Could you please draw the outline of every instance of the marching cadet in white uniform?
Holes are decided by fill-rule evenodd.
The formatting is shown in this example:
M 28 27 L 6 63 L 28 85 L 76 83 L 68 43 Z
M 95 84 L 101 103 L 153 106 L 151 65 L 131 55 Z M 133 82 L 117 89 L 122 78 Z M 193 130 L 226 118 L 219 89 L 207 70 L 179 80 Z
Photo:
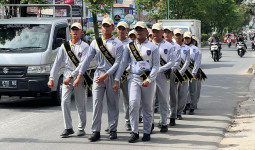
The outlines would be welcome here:
M 113 87 L 115 73 L 119 66 L 122 57 L 123 49 L 123 45 L 121 41 L 120 41 L 112 35 L 112 31 L 114 31 L 114 24 L 112 19 L 108 18 L 104 18 L 102 22 L 102 28 L 103 36 L 95 40 L 91 43 L 90 48 L 88 54 L 84 60 L 81 64 L 77 69 L 79 70 L 79 74 L 76 80 L 73 84 L 75 87 L 77 83 L 79 83 L 81 76 L 89 66 L 92 59 L 97 56 L 98 65 L 94 75 L 92 92 L 93 94 L 93 111 L 92 130 L 93 134 L 89 138 L 90 141 L 97 141 L 100 139 L 101 121 L 103 107 L 103 103 L 104 93 L 106 92 L 108 111 L 108 121 L 110 136 L 109 134 L 109 139 L 117 139 L 117 129 L 119 110 L 119 89 L 113 92 L 112 85 Z
M 71 96 L 74 91 L 75 102 L 78 113 L 78 120 L 79 122 L 78 127 L 78 131 L 77 136 L 84 136 L 85 134 L 84 130 L 86 125 L 86 114 L 87 92 L 87 87 L 84 86 L 83 78 L 81 83 L 76 86 L 75 90 L 72 84 L 73 80 L 72 72 L 78 66 L 79 62 L 83 60 L 89 48 L 89 45 L 79 39 L 82 33 L 82 27 L 80 23 L 73 23 L 71 27 L 70 33 L 72 37 L 72 40 L 66 42 L 61 46 L 59 50 L 51 71 L 48 84 L 49 88 L 52 88 L 54 85 L 54 78 L 58 72 L 61 67 L 62 62 L 65 61 L 65 70 L 63 80 L 64 78 L 64 83 L 62 87 L 62 99 L 61 106 L 63 114 L 64 122 L 65 129 L 61 135 L 61 137 L 65 138 L 74 133 L 72 125 L 72 120 L 70 111 L 71 103 Z M 68 54 L 69 52 L 74 58 L 72 60 Z M 77 61 L 76 64 L 73 62 Z
M 183 44 L 182 40 L 183 38 L 183 34 L 181 29 L 175 29 L 174 32 L 174 37 L 176 41 L 176 43 L 180 45 L 181 49 L 181 53 L 180 53 L 182 61 L 183 61 L 182 68 L 180 66 L 178 70 L 184 76 L 186 76 L 186 81 L 181 85 L 179 85 L 178 90 L 178 104 L 177 115 L 177 119 L 182 120 L 182 118 L 181 114 L 184 109 L 187 102 L 188 90 L 188 80 L 193 77 L 188 76 L 188 69 L 187 71 L 190 61 L 190 52 L 189 47 L 184 44 Z M 187 35 L 184 35 L 184 39 L 185 37 Z
M 123 103 L 125 115 L 126 126 L 126 130 L 129 131 L 131 130 L 131 128 L 129 116 L 129 106 L 128 89 L 128 83 L 125 78 L 125 80 L 120 83 L 120 87 L 122 90 L 124 101 L 124 105 Z M 127 23 L 123 21 L 117 24 L 117 32 L 119 36 L 118 35 L 118 39 L 123 43 L 123 46 L 128 44 L 132 41 L 126 37 L 126 35 L 128 32 L 129 27 Z M 129 68 L 128 66 L 127 70 Z
M 197 79 L 196 81 L 197 76 L 198 68 L 199 70 L 201 60 L 199 60 L 199 51 L 197 47 L 193 45 L 192 36 L 193 35 L 189 32 L 185 32 L 184 35 L 184 43 L 188 46 L 190 47 L 190 58 L 192 65 L 193 63 L 193 68 L 189 68 L 192 69 L 192 75 L 194 79 L 191 80 L 193 81 L 189 81 L 189 90 L 188 101 L 190 101 L 189 114 L 192 115 L 194 114 L 194 108 L 197 102 Z M 191 67 L 191 64 L 190 65 Z
M 128 36 L 129 39 L 133 41 L 136 39 L 135 33 L 134 30 L 130 30 L 132 31 L 129 31 Z
M 197 104 L 199 101 L 201 89 L 201 86 L 202 80 L 200 72 L 199 73 L 197 77 L 197 86 L 196 99 L 197 101 L 195 105 L 194 104 L 194 109 L 197 109 Z M 192 36 L 193 40 L 193 46 L 194 44 L 197 48 L 198 39 L 194 36 Z M 201 61 L 198 63 L 200 67 L 202 59 L 202 53 L 200 49 L 199 51 L 199 56 L 198 60 L 199 60 Z
M 128 36 L 130 40 L 135 41 L 136 39 L 135 33 L 134 30 L 130 30 L 132 31 L 129 31 Z M 139 114 L 139 123 L 142 123 L 142 117 L 143 119 L 142 115 L 141 110 L 142 112 L 142 108 L 140 105 Z
M 131 135 L 129 138 L 128 142 L 132 143 L 136 142 L 139 138 L 139 132 L 138 128 L 139 120 L 139 114 L 140 102 L 142 101 L 143 116 L 144 124 L 143 136 L 142 141 L 149 141 L 151 132 L 153 112 L 153 99 L 155 94 L 156 84 L 155 80 L 159 69 L 159 53 L 156 45 L 152 43 L 147 40 L 147 35 L 148 33 L 146 24 L 143 22 L 137 22 L 135 26 L 135 30 L 136 38 L 135 42 L 129 43 L 124 49 L 122 61 L 122 66 L 120 66 L 117 72 L 113 89 L 117 90 L 119 83 L 120 78 L 126 66 L 130 63 L 130 71 L 128 76 L 129 98 L 129 104 L 130 120 L 132 131 Z
M 181 62 L 181 54 L 180 56 L 181 50 L 180 45 L 179 45 L 172 41 L 172 37 L 174 36 L 173 30 L 171 26 L 165 26 L 164 29 L 164 36 L 165 40 L 171 43 L 172 47 L 174 51 L 175 59 L 175 63 L 173 67 L 171 68 L 170 81 L 170 104 L 169 102 L 170 110 L 170 121 L 169 125 L 171 126 L 175 126 L 175 120 L 177 116 L 178 98 L 177 100 L 178 92 L 178 83 L 175 82 L 176 78 L 174 74 L 174 72 L 178 72 L 177 68 L 178 68 Z
M 161 127 L 160 132 L 167 132 L 168 130 L 167 119 L 169 108 L 169 101 L 170 81 L 170 77 L 171 67 L 173 67 L 175 63 L 175 57 L 173 49 L 171 44 L 163 39 L 164 30 L 163 26 L 159 23 L 157 23 L 152 26 L 152 30 L 153 42 L 158 48 L 160 56 L 160 66 L 159 71 L 157 75 L 156 82 L 156 94 L 159 101 L 160 115 L 160 121 Z

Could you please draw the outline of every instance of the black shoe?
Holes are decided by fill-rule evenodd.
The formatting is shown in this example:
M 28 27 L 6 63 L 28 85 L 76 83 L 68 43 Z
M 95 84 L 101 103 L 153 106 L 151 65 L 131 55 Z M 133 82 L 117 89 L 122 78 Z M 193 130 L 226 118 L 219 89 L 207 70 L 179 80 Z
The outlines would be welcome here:
M 169 125 L 171 126 L 175 126 L 176 125 L 175 120 L 174 118 L 170 118 L 170 122 Z
M 116 139 L 117 139 L 117 132 L 115 131 L 111 131 L 109 137 L 109 139 L 113 139 L 111 140 Z
M 109 128 L 105 129 L 105 133 L 106 131 L 109 135 Z
M 143 117 L 141 115 L 139 118 L 139 123 L 142 123 Z
M 137 141 L 139 138 L 139 133 L 137 134 L 133 132 L 129 133 L 132 135 L 130 136 L 128 141 L 129 143 L 133 143 L 137 142 Z
M 155 108 L 154 111 L 154 113 L 157 113 L 158 112 L 158 108 Z
M 142 141 L 150 141 L 150 134 L 148 134 L 144 133 L 143 136 Z
M 186 114 L 186 109 L 184 109 L 183 112 L 183 114 Z
M 189 114 L 190 115 L 194 115 L 194 109 L 190 109 Z
M 190 103 L 186 104 L 186 105 L 183 111 L 183 114 L 186 114 L 186 111 L 190 109 Z
M 93 132 L 92 134 L 88 139 L 92 142 L 98 141 L 100 138 L 100 132 Z
M 180 120 L 182 120 L 182 116 L 181 115 L 177 115 L 177 119 Z
M 128 122 L 126 125 L 126 131 L 131 131 L 131 126 Z
M 63 138 L 68 138 L 69 136 L 70 135 L 74 133 L 74 132 L 72 128 L 70 129 L 65 129 L 60 136 Z
M 167 132 L 168 130 L 168 126 L 166 125 L 162 125 L 162 128 L 161 126 L 160 132 Z
M 83 130 L 78 130 L 77 135 L 78 136 L 84 136 L 85 135 L 85 131 Z
M 160 120 L 157 126 L 159 128 L 163 127 L 162 126 L 161 122 Z
M 154 128 L 154 122 L 151 127 L 151 134 Z

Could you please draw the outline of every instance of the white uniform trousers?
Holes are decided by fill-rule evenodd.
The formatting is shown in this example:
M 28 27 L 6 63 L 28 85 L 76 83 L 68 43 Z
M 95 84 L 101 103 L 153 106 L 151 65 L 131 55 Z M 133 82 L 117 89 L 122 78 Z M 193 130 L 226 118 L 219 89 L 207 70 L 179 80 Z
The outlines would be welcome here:
M 170 85 L 169 81 L 167 81 L 165 74 L 162 72 L 161 72 L 157 74 L 156 83 L 156 94 L 159 102 L 160 116 L 160 120 L 162 125 L 167 125 L 167 119 L 169 108 L 169 100 L 170 94 L 169 96 Z
M 153 111 L 153 100 L 155 93 L 156 85 L 155 81 L 151 82 L 149 86 L 150 87 L 142 87 L 142 79 L 137 75 L 131 74 L 132 78 L 128 79 L 129 97 L 129 104 L 130 120 L 132 132 L 137 133 L 139 132 L 138 126 L 139 124 L 139 114 L 140 104 L 142 105 L 143 119 L 143 126 L 144 128 L 143 133 L 150 134 L 151 132 L 152 123 Z
M 130 124 L 129 115 L 129 104 L 128 89 L 128 81 L 123 82 L 125 83 L 120 83 L 120 87 L 122 91 L 123 97 L 123 105 L 125 117 L 125 120 L 127 124 Z
M 170 108 L 169 106 L 170 110 L 170 118 L 175 119 L 177 116 L 178 100 L 178 85 L 179 87 L 178 83 L 175 83 L 175 80 L 176 78 L 172 72 L 170 75 L 170 102 L 169 104 Z
M 202 80 L 197 80 L 197 96 L 196 94 L 197 103 L 194 107 L 194 109 L 197 109 L 197 105 L 199 101 L 200 97 L 201 88 Z
M 185 83 L 184 81 L 182 85 L 179 85 L 178 90 L 178 104 L 177 115 L 181 115 L 181 114 L 185 107 L 187 102 L 188 90 L 188 83 L 189 83 L 187 80 Z
M 193 79 L 192 82 L 189 82 L 189 93 L 190 105 L 190 109 L 195 109 L 195 107 L 197 104 L 197 81 L 199 80 Z
M 73 128 L 72 125 L 71 110 L 70 112 L 71 102 L 71 97 L 73 92 L 74 94 L 76 108 L 78 112 L 78 130 L 84 130 L 86 125 L 86 115 L 87 97 L 87 86 L 85 89 L 84 83 L 84 79 L 82 78 L 80 83 L 77 88 L 74 88 L 73 86 L 73 82 L 74 80 L 71 81 L 69 85 L 64 85 L 63 83 L 62 90 L 62 100 L 61 104 L 64 121 L 65 129 L 68 129 Z
M 108 121 L 109 131 L 117 131 L 118 118 L 119 114 L 119 88 L 115 93 L 112 88 L 114 81 L 114 75 L 109 75 L 105 81 L 101 84 L 97 84 L 96 82 L 93 82 L 92 92 L 93 96 L 93 112 L 92 125 L 92 129 L 91 127 L 92 132 L 100 132 L 101 128 L 101 120 L 103 108 L 103 104 L 104 94 L 106 93 L 107 102 L 108 112 Z M 95 81 L 97 77 L 105 73 L 106 73 L 106 71 L 96 70 L 93 81 Z

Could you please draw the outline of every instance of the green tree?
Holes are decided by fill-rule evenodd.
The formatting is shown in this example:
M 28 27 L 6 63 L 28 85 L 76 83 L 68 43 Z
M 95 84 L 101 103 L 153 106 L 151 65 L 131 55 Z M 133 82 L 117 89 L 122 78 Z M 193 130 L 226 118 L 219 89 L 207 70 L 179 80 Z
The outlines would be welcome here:
M 169 15 L 170 19 L 196 19 L 201 20 L 202 26 L 202 33 L 209 33 L 213 30 L 221 33 L 226 29 L 233 31 L 240 30 L 241 27 L 247 24 L 250 20 L 252 15 L 254 15 L 254 10 L 255 6 L 251 3 L 246 3 L 242 0 L 136 0 L 136 3 L 138 7 L 138 11 L 146 10 L 149 13 L 145 16 L 151 21 L 156 21 L 159 19 L 167 19 L 167 13 L 168 9 L 167 5 L 167 1 L 169 2 Z
M 108 8 L 112 6 L 114 1 L 112 0 L 85 0 L 86 2 L 90 2 L 89 7 L 90 8 L 91 8 L 92 15 L 94 28 L 95 37 L 98 38 L 99 36 L 98 23 L 97 18 L 97 14 L 100 13 L 105 14 L 105 13 L 109 14 L 109 10 Z

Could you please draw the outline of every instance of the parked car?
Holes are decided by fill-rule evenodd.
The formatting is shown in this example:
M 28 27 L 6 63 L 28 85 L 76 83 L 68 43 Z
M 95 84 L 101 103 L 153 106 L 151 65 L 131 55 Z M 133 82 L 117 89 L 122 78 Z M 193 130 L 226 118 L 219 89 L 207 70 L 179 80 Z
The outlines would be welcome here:
M 236 38 L 234 34 L 229 34 L 231 35 L 230 39 L 231 37 L 231 42 L 234 43 L 236 42 Z M 224 37 L 224 43 L 228 42 L 227 41 L 227 35 L 228 35 L 227 33 Z

